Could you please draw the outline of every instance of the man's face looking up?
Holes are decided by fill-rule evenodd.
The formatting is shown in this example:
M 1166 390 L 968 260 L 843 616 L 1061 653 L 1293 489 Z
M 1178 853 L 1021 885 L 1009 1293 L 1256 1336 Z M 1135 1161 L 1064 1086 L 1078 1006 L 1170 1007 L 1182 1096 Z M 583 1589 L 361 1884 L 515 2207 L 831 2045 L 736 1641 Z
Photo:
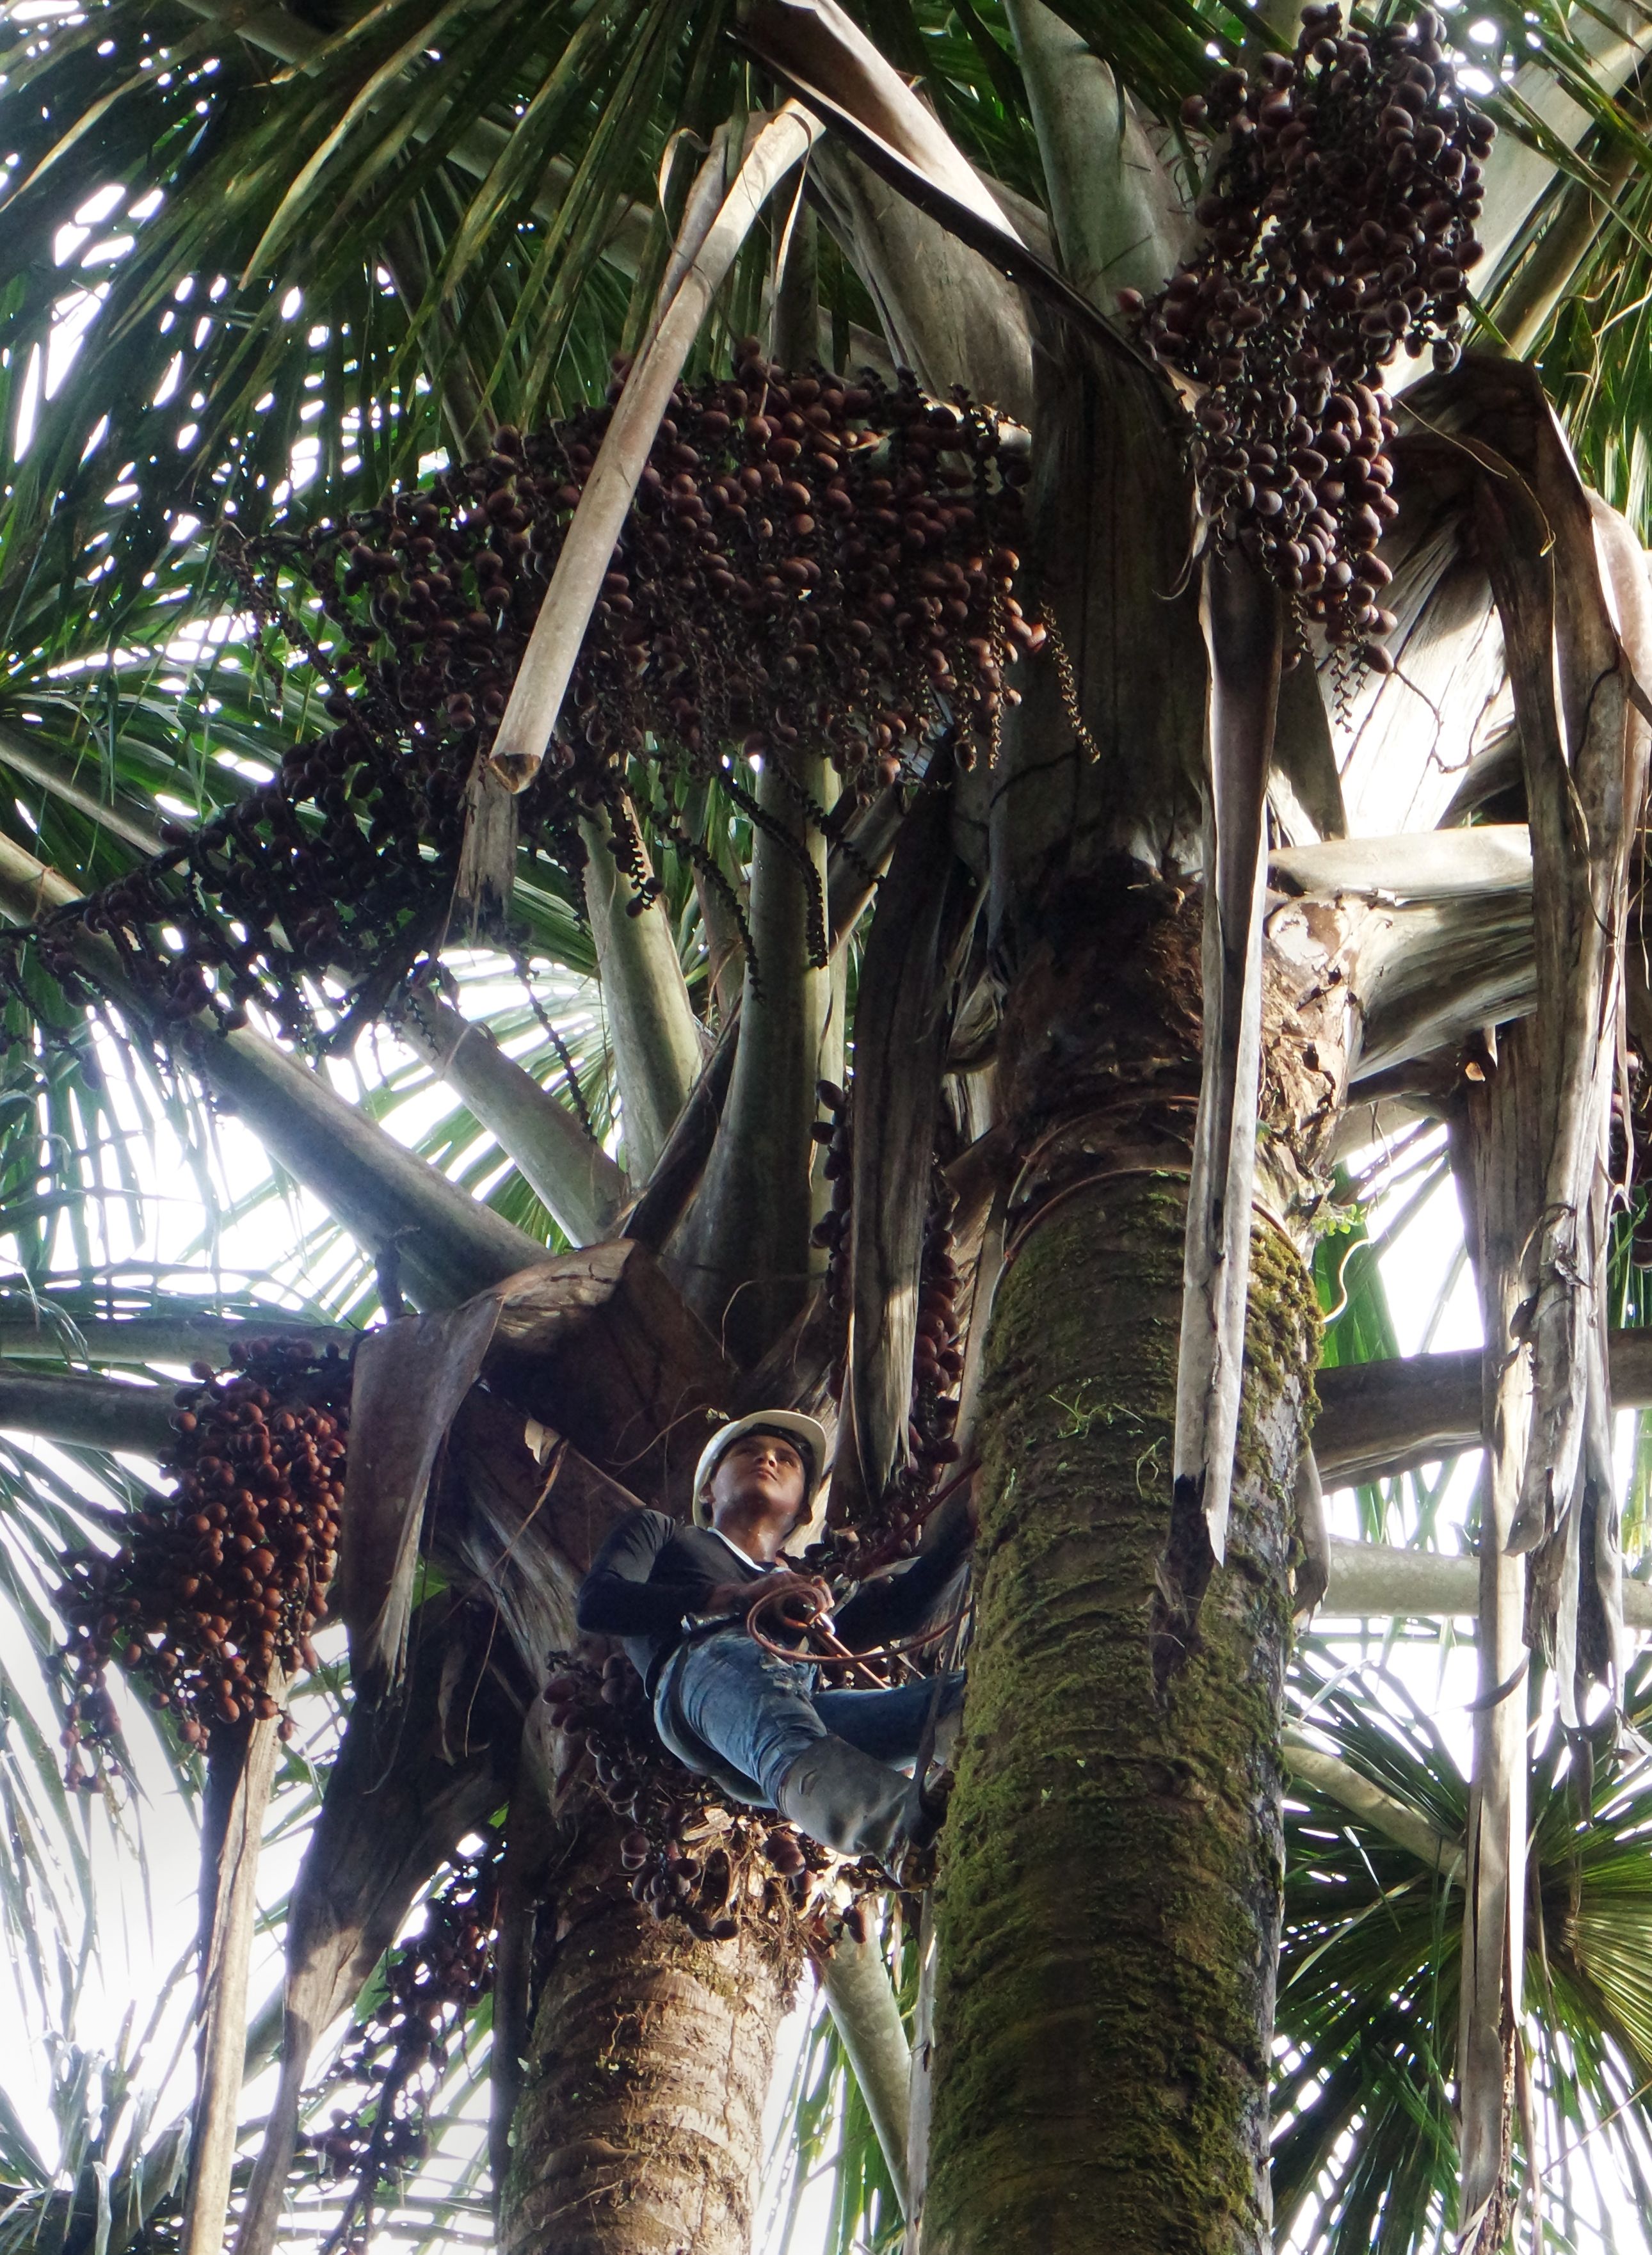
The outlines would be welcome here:
M 791 1441 L 776 1435 L 748 1432 L 731 1443 L 718 1461 L 710 1489 L 713 1525 L 721 1528 L 726 1518 L 752 1528 L 776 1527 L 789 1535 L 802 1515 L 806 1503 L 805 1467 L 801 1453 Z

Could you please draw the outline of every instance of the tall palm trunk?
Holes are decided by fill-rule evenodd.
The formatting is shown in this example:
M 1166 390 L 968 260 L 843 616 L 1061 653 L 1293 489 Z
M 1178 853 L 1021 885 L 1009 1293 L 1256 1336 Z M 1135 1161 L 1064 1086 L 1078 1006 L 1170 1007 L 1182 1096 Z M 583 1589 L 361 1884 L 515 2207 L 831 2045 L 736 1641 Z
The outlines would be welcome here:
M 978 1428 L 984 1468 L 977 1629 L 959 1777 L 937 1900 L 936 2077 L 923 2241 L 925 2255 L 1107 2250 L 1110 2255 L 1259 2255 L 1269 2244 L 1267 2090 L 1282 1865 L 1278 1731 L 1289 1599 L 1290 1494 L 1318 1327 L 1301 1263 L 1271 1227 L 1256 1230 L 1247 1403 L 1227 1558 L 1206 1596 L 1198 1649 L 1159 1697 L 1149 1655 L 1156 1566 L 1163 1550 L 1180 1298 L 1184 1199 L 1177 1175 L 1132 1172 L 1074 1191 L 1029 1236 L 998 1294 Z
M 1318 1334 L 1311 1278 L 1281 1226 L 1257 1218 L 1245 1401 L 1226 1562 L 1211 1578 L 1191 1651 L 1175 1647 L 1156 1580 L 1166 1549 L 1188 1167 L 1199 1078 L 1200 1019 L 1197 811 L 1206 663 L 1188 554 L 1192 514 L 1175 440 L 1148 389 L 1109 369 L 1070 363 L 1041 390 L 1030 542 L 1040 604 L 1071 657 L 1034 671 L 993 787 L 990 828 L 996 947 L 1009 982 L 998 1057 L 1000 1114 L 1021 1158 L 985 1359 L 976 1437 L 983 1468 L 976 1627 L 958 1778 L 938 1886 L 934 2087 L 922 2232 L 924 2255 L 1105 2251 L 1116 2255 L 1258 2255 L 1270 2244 L 1267 2088 L 1282 1877 L 1280 1711 L 1288 1621 L 1292 1491 Z M 1296 1030 L 1277 966 L 1263 1078 L 1282 1158 L 1325 1094 L 1295 1086 Z
M 569 1858 L 553 1876 L 545 1926 L 555 1919 L 512 2136 L 512 2158 L 501 2202 L 500 2248 L 510 2255 L 749 2255 L 761 2159 L 761 2128 L 777 2029 L 800 1967 L 782 1940 L 753 1921 L 726 1943 L 698 1942 L 677 1920 L 660 1924 L 634 1903 L 618 1872 L 617 1825 L 588 1806 L 570 1834 Z

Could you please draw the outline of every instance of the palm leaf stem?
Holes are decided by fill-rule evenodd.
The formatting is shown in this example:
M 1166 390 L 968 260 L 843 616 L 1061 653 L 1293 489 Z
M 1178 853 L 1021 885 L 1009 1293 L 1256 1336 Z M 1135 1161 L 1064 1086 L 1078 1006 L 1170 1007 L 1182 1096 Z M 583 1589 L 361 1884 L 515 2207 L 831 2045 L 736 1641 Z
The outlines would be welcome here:
M 1350 1763 L 1317 1746 L 1301 1732 L 1287 1730 L 1283 1741 L 1283 1758 L 1289 1774 L 1337 1802 L 1417 1857 L 1418 1860 L 1452 1882 L 1460 1883 L 1465 1866 L 1463 1844 L 1441 1833 L 1408 1805 L 1372 1781 Z
M 1644 63 L 1647 54 L 1647 18 L 1637 0 L 1606 0 L 1606 4 L 1578 11 L 1571 28 L 1576 57 L 1588 76 L 1565 73 L 1552 54 L 1526 63 L 1513 80 L 1508 98 L 1520 106 L 1526 131 L 1501 133 L 1483 174 L 1484 206 L 1476 232 L 1485 246 L 1487 272 L 1494 272 L 1528 220 L 1552 187 L 1557 152 L 1568 155 L 1581 145 L 1594 119 L 1594 112 L 1576 97 L 1589 88 L 1597 109 L 1613 114 L 1613 98 Z M 1406 381 L 1402 371 L 1395 388 Z
M 73 1374 L 26 1373 L 0 1366 L 0 1429 L 36 1434 L 69 1444 L 160 1456 L 174 1437 L 170 1421 L 172 1407 L 171 1389 Z
M 1159 160 L 1116 77 L 1079 35 L 1041 0 L 1006 0 L 1005 13 L 1013 32 L 1065 272 L 1080 292 L 1102 310 L 1111 310 L 1118 290 L 1128 285 L 1149 294 L 1163 287 L 1175 267 L 1185 225 L 1184 200 Z
M 1480 1348 L 1360 1362 L 1320 1372 L 1318 1381 L 1323 1411 L 1313 1441 L 1323 1479 L 1332 1486 L 1384 1478 L 1482 1445 Z M 1652 1344 L 1645 1333 L 1632 1330 L 1609 1333 L 1609 1363 L 1613 1399 L 1619 1408 L 1652 1403 Z
M 1605 155 L 1599 186 L 1572 179 L 1563 183 L 1534 221 L 1532 248 L 1492 305 L 1496 325 L 1513 356 L 1525 358 L 1536 351 L 1560 301 L 1597 251 L 1602 228 L 1621 193 L 1640 171 L 1634 151 L 1620 145 Z
M 572 1245 L 593 1244 L 609 1235 L 628 1192 L 625 1175 L 567 1106 L 557 1100 L 479 1028 L 430 993 L 415 996 L 400 1022 L 403 1036 L 453 1089 L 524 1177 Z
M 782 766 L 768 763 L 757 781 L 756 806 L 763 818 L 752 848 L 750 918 L 753 952 L 746 965 L 736 1051 L 730 1084 L 701 1187 L 677 1249 L 690 1303 L 714 1331 L 725 1333 L 738 1360 L 754 1363 L 769 1349 L 806 1300 L 810 1262 L 812 1126 L 832 992 L 825 913 L 826 761 L 817 755 Z
M 820 1977 L 825 1999 L 868 2113 L 903 2216 L 910 2214 L 906 2159 L 910 2048 L 882 1952 L 874 1935 L 857 1941 L 847 1933 L 820 1964 Z
M 115 785 L 105 794 L 87 786 L 77 769 L 95 767 L 92 762 L 71 762 L 54 752 L 48 743 L 32 744 L 11 728 L 0 728 L 0 763 L 50 792 L 54 797 L 80 812 L 128 847 L 146 857 L 161 851 L 158 827 L 151 813 L 130 793 Z
M 96 1367 L 186 1365 L 201 1357 L 221 1367 L 245 1340 L 273 1332 L 313 1341 L 318 1350 L 329 1342 L 349 1345 L 356 1334 L 347 1327 L 320 1323 L 308 1316 L 294 1316 L 278 1306 L 250 1304 L 242 1315 L 203 1312 L 199 1303 L 180 1297 L 172 1302 L 172 1313 L 141 1312 L 168 1304 L 165 1295 L 146 1296 L 130 1317 L 108 1317 L 78 1311 L 67 1296 L 55 1296 L 25 1314 L 8 1300 L 0 1299 L 0 1355 L 11 1361 L 83 1361 Z
M 396 1244 L 418 1288 L 436 1302 L 457 1300 L 540 1259 L 545 1248 L 503 1220 L 385 1134 L 319 1077 L 250 1028 L 207 1034 L 200 1047 L 200 1064 L 219 1099 L 232 1103 L 287 1172 L 315 1191 L 359 1242 L 376 1252 Z M 77 897 L 60 875 L 9 841 L 0 838 L 0 913 L 25 923 Z M 109 941 L 80 931 L 75 946 L 103 991 L 114 994 L 140 1025 L 143 1022 Z
M 706 1059 L 706 1043 L 690 999 L 673 934 L 662 900 L 636 890 L 618 865 L 614 821 L 606 809 L 596 809 L 580 824 L 585 852 L 585 895 L 624 1121 L 627 1172 L 638 1184 L 652 1175 Z M 655 875 L 627 805 L 620 817 L 631 825 L 636 880 L 645 887 Z

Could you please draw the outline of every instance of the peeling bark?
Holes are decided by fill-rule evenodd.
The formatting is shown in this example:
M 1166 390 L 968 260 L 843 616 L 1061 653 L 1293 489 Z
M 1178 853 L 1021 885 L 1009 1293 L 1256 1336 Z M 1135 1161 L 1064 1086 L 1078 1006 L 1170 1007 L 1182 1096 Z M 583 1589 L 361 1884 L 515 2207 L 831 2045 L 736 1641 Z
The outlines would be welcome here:
M 514 792 L 527 788 L 550 747 L 575 661 L 656 432 L 707 313 L 737 254 L 777 185 L 803 160 L 819 136 L 819 127 L 788 102 L 753 137 L 733 184 L 707 226 L 703 210 L 691 202 L 680 278 L 660 308 L 631 367 L 563 542 L 545 595 L 520 662 L 489 759 Z
M 1266 878 L 1266 804 L 1281 669 L 1282 615 L 1277 591 L 1248 559 L 1211 552 L 1204 563 L 1201 608 L 1210 658 L 1202 968 L 1202 1055 L 1200 1094 L 1190 1178 L 1174 1444 L 1172 1514 L 1156 1618 L 1156 1675 L 1176 1668 L 1190 1638 L 1211 1565 L 1224 1559 L 1231 1473 L 1240 1411 L 1262 1034 L 1262 966 Z
M 880 895 L 862 958 L 861 997 L 856 1020 L 854 1147 L 849 1263 L 852 1316 L 847 1391 L 854 1442 L 854 1464 L 840 1461 L 833 1513 L 847 1517 L 856 1492 L 878 1499 L 905 1460 L 924 1223 L 953 994 L 949 962 L 967 903 L 962 872 L 951 849 L 949 809 L 938 796 L 914 809 L 901 835 L 888 889 Z

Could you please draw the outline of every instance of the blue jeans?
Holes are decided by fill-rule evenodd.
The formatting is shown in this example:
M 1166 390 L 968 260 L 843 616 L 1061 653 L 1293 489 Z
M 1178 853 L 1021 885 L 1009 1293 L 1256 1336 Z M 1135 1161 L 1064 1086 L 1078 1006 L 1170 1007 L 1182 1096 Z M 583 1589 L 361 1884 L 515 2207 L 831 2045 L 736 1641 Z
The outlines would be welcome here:
M 834 1735 L 893 1768 L 915 1759 L 935 1691 L 935 1678 L 922 1678 L 890 1689 L 816 1689 L 816 1668 L 784 1661 L 764 1651 L 740 1625 L 681 1646 L 667 1662 L 656 1691 L 655 1718 L 664 1743 L 692 1768 L 717 1776 L 748 1800 L 777 1806 L 779 1785 L 795 1761 L 823 1736 Z M 953 1715 L 962 1700 L 965 1676 L 959 1671 L 943 1678 L 937 1718 Z

